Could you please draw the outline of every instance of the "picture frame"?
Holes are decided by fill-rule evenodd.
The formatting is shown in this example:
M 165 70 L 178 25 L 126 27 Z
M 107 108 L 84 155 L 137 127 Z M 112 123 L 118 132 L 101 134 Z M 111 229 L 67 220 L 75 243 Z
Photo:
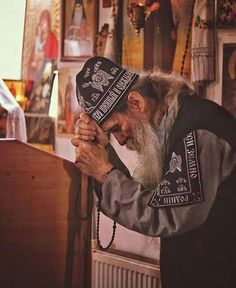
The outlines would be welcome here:
M 236 73 L 235 69 L 236 61 L 236 42 L 232 43 L 233 42 L 229 43 L 225 43 L 223 44 L 222 67 L 222 106 L 227 110 L 235 117 L 236 117 Z
M 216 80 L 215 84 L 208 87 L 208 98 L 217 103 L 223 106 L 227 109 L 225 101 L 225 97 L 224 93 L 226 89 L 226 80 L 229 76 L 224 74 L 227 72 L 225 67 L 229 52 L 229 51 L 225 50 L 225 47 L 229 45 L 229 46 L 236 45 L 235 32 L 231 29 L 221 29 L 217 31 L 217 35 L 218 51 L 216 61 Z
M 236 28 L 236 1 L 234 0 L 218 0 L 217 3 L 217 28 L 222 29 L 232 28 Z
M 91 0 L 62 0 L 61 15 L 61 61 L 81 61 L 83 62 L 94 55 L 94 45 L 96 34 L 97 34 L 98 4 L 99 1 Z
M 63 135 L 73 135 L 75 132 L 75 123 L 78 118 L 79 120 L 79 114 L 82 110 L 78 102 L 76 95 L 76 85 L 74 79 L 76 79 L 76 75 L 78 72 L 78 68 L 61 68 L 58 72 L 59 85 L 58 90 L 58 103 L 57 128 L 57 132 L 56 134 L 61 136 Z
M 27 0 L 26 5 L 23 48 L 22 63 L 22 79 L 25 84 L 24 95 L 27 99 L 25 107 L 25 114 L 28 143 L 53 146 L 55 130 L 54 120 L 49 115 L 49 109 L 50 105 L 54 71 L 57 70 L 59 40 L 60 24 L 60 0 Z
M 54 1 L 50 0 L 41 1 L 39 0 L 28 0 L 26 4 L 26 11 L 24 35 L 22 65 L 22 78 L 25 82 L 25 89 L 24 93 L 28 100 L 25 111 L 28 113 L 36 113 L 47 116 L 49 108 L 50 102 L 52 81 L 54 72 L 57 68 L 57 64 L 59 40 L 59 25 L 60 21 L 59 4 L 59 0 Z

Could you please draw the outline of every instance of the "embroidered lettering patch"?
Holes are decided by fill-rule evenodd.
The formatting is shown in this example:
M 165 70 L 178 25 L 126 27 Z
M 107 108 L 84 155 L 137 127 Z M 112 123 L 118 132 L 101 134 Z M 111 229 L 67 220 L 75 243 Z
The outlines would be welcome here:
M 167 207 L 189 205 L 195 203 L 200 202 L 204 200 L 201 183 L 196 138 L 195 132 L 194 131 L 187 134 L 183 141 L 176 149 L 176 151 L 172 152 L 169 162 L 169 166 L 166 170 L 165 174 L 161 182 L 155 189 L 152 197 L 148 205 L 154 208 Z

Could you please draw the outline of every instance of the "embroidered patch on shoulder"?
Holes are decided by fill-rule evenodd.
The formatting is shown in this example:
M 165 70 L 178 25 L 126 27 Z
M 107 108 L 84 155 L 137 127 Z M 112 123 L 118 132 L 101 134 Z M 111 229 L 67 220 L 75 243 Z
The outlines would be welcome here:
M 169 166 L 166 170 L 165 174 L 161 182 L 155 189 L 152 197 L 148 205 L 154 208 L 168 207 L 188 205 L 195 203 L 200 202 L 204 200 L 201 182 L 197 147 L 195 131 L 192 131 L 184 138 L 182 143 L 176 147 L 176 151 L 172 152 L 169 162 Z

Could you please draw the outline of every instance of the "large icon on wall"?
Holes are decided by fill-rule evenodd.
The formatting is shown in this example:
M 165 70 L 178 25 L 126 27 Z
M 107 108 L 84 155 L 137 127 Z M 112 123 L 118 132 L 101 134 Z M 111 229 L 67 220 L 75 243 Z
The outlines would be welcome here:
M 28 142 L 48 144 L 48 143 L 52 143 L 52 133 L 51 124 L 52 120 L 48 116 L 52 88 L 53 74 L 57 68 L 59 28 L 60 26 L 60 0 L 27 0 L 26 9 L 23 49 L 22 68 L 22 78 L 25 82 L 25 95 L 27 98 L 27 104 L 25 109 L 25 113 L 27 126 Z M 47 121 L 49 129 L 45 129 L 42 133 L 43 126 Z
M 32 113 L 37 113 L 48 114 L 50 99 L 52 80 L 53 73 L 57 66 L 58 48 L 58 36 L 59 32 L 57 27 L 59 19 L 57 19 L 56 13 L 60 13 L 56 11 L 57 7 L 55 3 L 50 8 L 51 1 L 48 0 L 48 5 L 43 4 L 39 1 L 28 1 L 26 8 L 26 16 L 25 25 L 23 59 L 23 73 L 22 77 L 26 82 L 26 88 L 25 93 L 28 99 L 28 105 L 26 111 Z
M 96 32 L 96 10 L 96 1 L 82 0 L 63 0 L 62 5 L 62 30 L 61 57 L 63 61 L 82 61 L 89 57 L 93 56 L 94 52 L 94 36 Z
M 172 70 L 175 53 L 176 44 L 177 36 L 177 28 L 174 16 L 173 6 L 171 0 L 157 1 L 153 0 L 146 1 L 147 8 L 148 6 L 151 12 L 152 11 L 149 17 L 147 18 L 144 29 L 144 68 L 148 70 L 154 67 L 158 68 L 166 72 L 171 72 Z M 151 41 L 152 45 L 149 45 Z

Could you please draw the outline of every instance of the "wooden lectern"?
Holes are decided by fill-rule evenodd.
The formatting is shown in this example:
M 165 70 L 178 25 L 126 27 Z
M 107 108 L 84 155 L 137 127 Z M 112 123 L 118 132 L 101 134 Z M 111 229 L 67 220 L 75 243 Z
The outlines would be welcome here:
M 66 160 L 15 140 L 1 139 L 0 144 L 0 287 L 19 288 L 91 288 L 91 206 L 92 192 L 86 181 L 86 177 L 82 176 L 74 164 Z

